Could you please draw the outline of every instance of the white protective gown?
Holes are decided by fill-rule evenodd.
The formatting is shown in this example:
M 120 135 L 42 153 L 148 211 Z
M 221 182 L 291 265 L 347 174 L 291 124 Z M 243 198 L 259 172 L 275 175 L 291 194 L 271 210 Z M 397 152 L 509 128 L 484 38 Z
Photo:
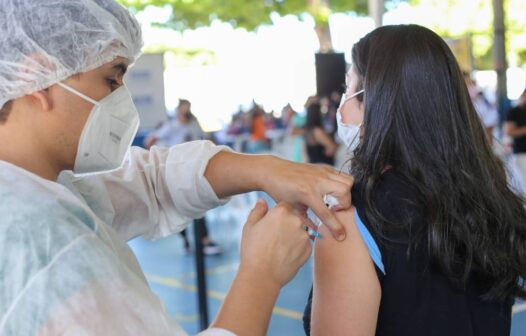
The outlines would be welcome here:
M 182 230 L 190 219 L 202 216 L 206 210 L 224 204 L 227 200 L 219 200 L 203 175 L 209 159 L 225 147 L 217 147 L 205 141 L 184 144 L 168 149 L 155 147 L 149 152 L 135 147 L 121 170 L 111 173 L 79 179 L 63 174 L 59 179 L 62 184 L 50 182 L 9 163 L 0 160 L 0 332 L 2 336 L 52 335 L 187 335 L 167 314 L 160 301 L 149 288 L 144 275 L 126 241 L 140 235 L 150 239 L 156 239 Z M 201 335 L 232 335 L 229 331 L 216 329 L 204 331 Z

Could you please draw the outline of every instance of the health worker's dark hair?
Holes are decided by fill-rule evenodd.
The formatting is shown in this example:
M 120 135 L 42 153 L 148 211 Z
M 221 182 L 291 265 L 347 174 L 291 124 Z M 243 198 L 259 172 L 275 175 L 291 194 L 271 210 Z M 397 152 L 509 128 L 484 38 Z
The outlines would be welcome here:
M 13 101 L 8 101 L 1 107 L 0 108 L 0 125 L 5 124 L 11 111 Z

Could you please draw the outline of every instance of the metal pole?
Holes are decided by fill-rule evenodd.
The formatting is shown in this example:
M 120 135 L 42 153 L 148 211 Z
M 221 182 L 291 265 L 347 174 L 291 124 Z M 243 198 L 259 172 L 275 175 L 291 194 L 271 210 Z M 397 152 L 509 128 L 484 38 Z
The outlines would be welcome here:
M 507 97 L 507 84 L 506 73 L 507 67 L 505 43 L 505 16 L 503 0 L 493 0 L 494 24 L 494 47 L 493 52 L 494 62 L 494 66 L 497 76 L 497 87 L 496 94 L 498 110 L 502 120 L 505 110 L 509 104 Z
M 201 218 L 194 221 L 195 255 L 196 268 L 197 276 L 198 298 L 198 305 L 200 321 L 199 322 L 200 330 L 204 330 L 208 328 L 209 321 L 208 316 L 207 292 L 205 268 L 203 248 L 203 243 L 205 219 Z
M 384 0 L 368 0 L 369 16 L 371 16 L 373 19 L 375 23 L 375 27 L 379 27 L 382 26 L 384 10 Z

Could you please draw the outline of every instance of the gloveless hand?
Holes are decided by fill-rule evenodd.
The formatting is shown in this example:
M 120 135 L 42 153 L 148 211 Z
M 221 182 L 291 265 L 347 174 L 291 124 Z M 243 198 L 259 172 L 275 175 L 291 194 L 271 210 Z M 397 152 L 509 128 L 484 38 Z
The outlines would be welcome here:
M 291 203 L 301 215 L 305 223 L 315 229 L 314 225 L 307 217 L 306 212 L 307 208 L 311 208 L 318 217 L 329 229 L 334 238 L 338 240 L 345 240 L 345 232 L 342 224 L 337 220 L 332 211 L 328 209 L 323 200 L 325 195 L 331 195 L 339 200 L 339 206 L 331 210 L 347 209 L 351 207 L 351 190 L 354 180 L 352 176 L 340 172 L 330 167 L 317 165 L 296 163 L 273 157 L 269 159 L 265 167 L 265 176 L 262 185 L 262 189 L 270 195 L 276 202 L 285 201 Z
M 311 254 L 311 247 L 308 234 L 304 229 L 303 220 L 295 214 L 293 207 L 289 204 L 282 202 L 269 211 L 265 201 L 259 200 L 251 213 L 243 230 L 241 246 L 241 254 L 240 273 L 245 272 L 255 274 L 263 281 L 269 281 L 281 288 L 293 278 L 299 269 L 307 260 Z

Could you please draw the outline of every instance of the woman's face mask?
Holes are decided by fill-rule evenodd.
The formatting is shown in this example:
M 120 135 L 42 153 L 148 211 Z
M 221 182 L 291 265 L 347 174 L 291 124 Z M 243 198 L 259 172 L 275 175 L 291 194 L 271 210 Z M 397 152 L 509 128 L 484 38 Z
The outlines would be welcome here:
M 134 104 L 131 96 L 127 88 L 123 85 L 104 98 L 99 101 L 95 101 L 64 83 L 58 83 L 58 85 L 94 105 L 81 134 L 76 155 L 73 173 L 77 175 L 104 172 L 119 168 L 122 164 L 134 138 L 139 125 L 139 116 Z
M 349 96 L 344 93 L 339 107 L 337 111 L 337 133 L 339 137 L 343 142 L 348 149 L 352 152 L 358 147 L 360 140 L 360 129 L 361 123 L 357 125 L 351 124 L 347 124 L 343 122 L 341 112 L 345 104 L 350 100 L 365 92 L 361 90 Z

